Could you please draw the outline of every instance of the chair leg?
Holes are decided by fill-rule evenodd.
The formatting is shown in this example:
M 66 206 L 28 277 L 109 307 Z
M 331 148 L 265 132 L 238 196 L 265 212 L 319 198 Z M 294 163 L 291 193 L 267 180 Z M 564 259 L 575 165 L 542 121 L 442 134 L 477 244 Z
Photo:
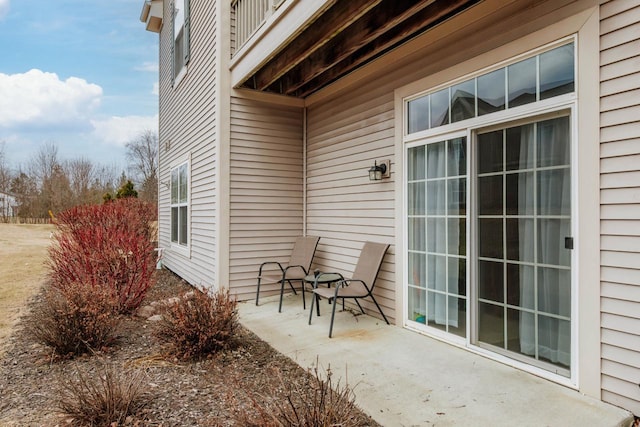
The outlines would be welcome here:
M 390 324 L 388 320 L 382 311 L 381 308 L 375 299 L 372 293 L 371 295 L 370 295 L 375 304 L 379 311 L 382 316 L 387 324 L 389 325 Z
M 332 336 L 332 333 L 333 325 L 335 314 L 335 310 L 337 303 L 336 298 L 333 299 L 332 314 L 330 323 L 329 338 L 333 337 Z M 344 299 L 343 297 L 343 301 L 344 303 Z
M 318 298 L 317 294 L 313 293 L 312 292 L 312 297 L 310 310 L 308 322 L 308 325 L 311 325 L 312 318 L 314 305 L 314 300 L 317 306 L 318 302 Z M 319 312 L 318 310 L 318 314 L 319 316 Z
M 281 282 L 280 299 L 279 304 L 279 308 L 278 312 L 280 313 L 282 309 L 283 298 L 285 283 L 285 279 L 284 276 Z
M 365 312 L 362 307 L 359 303 L 358 299 L 356 298 L 354 298 L 354 299 L 356 303 L 360 309 L 363 315 L 364 313 L 365 315 Z
M 256 298 L 255 305 L 258 306 L 259 296 L 261 281 L 261 277 L 258 277 L 257 288 L 256 294 Z
M 303 310 L 306 309 L 306 305 L 305 288 L 305 284 L 304 280 L 300 280 L 302 292 L 303 304 Z

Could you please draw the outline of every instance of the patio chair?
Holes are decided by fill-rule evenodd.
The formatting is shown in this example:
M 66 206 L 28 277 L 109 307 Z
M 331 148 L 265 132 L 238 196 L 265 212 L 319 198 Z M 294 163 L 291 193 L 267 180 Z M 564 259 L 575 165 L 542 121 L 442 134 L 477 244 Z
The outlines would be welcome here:
M 319 309 L 318 298 L 323 297 L 333 303 L 329 334 L 331 339 L 336 306 L 338 299 L 342 299 L 343 307 L 344 308 L 344 299 L 354 299 L 363 314 L 365 313 L 358 300 L 362 298 L 371 297 L 377 308 L 387 324 L 390 324 L 380 307 L 373 294 L 374 285 L 384 257 L 389 245 L 380 243 L 366 242 L 363 247 L 351 279 L 345 279 L 335 283 L 335 288 L 317 288 L 313 289 L 309 322 L 311 324 L 312 317 L 315 303 L 317 314 L 319 317 Z
M 280 293 L 279 312 L 281 312 L 285 285 L 285 282 L 289 284 L 294 293 L 297 294 L 292 282 L 300 281 L 303 299 L 303 308 L 306 309 L 305 288 L 304 278 L 308 275 L 312 262 L 320 237 L 314 236 L 296 237 L 296 240 L 289 261 L 285 267 L 280 262 L 274 261 L 266 261 L 260 265 L 257 281 L 256 305 L 258 305 L 261 284 L 271 284 L 280 283 Z M 280 268 L 263 272 L 263 268 L 270 265 Z

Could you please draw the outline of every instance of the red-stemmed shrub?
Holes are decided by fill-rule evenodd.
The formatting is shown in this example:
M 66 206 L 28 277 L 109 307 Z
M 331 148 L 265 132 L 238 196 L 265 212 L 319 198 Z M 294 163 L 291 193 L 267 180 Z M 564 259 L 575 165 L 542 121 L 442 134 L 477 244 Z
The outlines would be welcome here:
M 56 230 L 53 243 L 49 249 L 49 261 L 51 282 L 54 287 L 64 290 L 68 286 L 79 283 L 86 286 L 107 288 L 116 296 L 118 303 L 118 311 L 122 313 L 130 313 L 140 306 L 149 288 L 153 285 L 155 264 L 155 257 L 151 223 L 156 217 L 155 207 L 147 203 L 131 198 L 117 200 L 103 205 L 79 206 L 62 213 L 55 220 Z

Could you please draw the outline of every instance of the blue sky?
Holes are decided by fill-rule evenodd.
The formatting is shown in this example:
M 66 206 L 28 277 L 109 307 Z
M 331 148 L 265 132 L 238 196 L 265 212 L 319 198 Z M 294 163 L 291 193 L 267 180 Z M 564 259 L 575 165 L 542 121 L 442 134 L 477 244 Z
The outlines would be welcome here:
M 146 31 L 139 19 L 144 0 L 0 0 L 0 43 L 2 50 L 0 57 L 0 142 L 4 141 L 6 160 L 13 166 L 25 165 L 44 143 L 56 143 L 60 159 L 86 158 L 100 165 L 126 165 L 124 145 L 145 130 L 158 131 L 158 34 Z

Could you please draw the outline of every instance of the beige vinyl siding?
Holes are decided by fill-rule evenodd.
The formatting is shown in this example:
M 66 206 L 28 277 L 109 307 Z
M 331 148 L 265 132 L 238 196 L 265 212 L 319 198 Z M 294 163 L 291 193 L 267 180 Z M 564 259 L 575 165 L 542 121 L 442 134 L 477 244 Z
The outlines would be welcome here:
M 394 141 L 394 79 L 387 76 L 345 94 L 309 108 L 307 116 L 307 234 L 321 236 L 316 259 L 316 266 L 323 271 L 338 271 L 348 277 L 353 271 L 364 241 L 372 241 L 392 244 L 386 256 L 376 283 L 375 295 L 389 321 L 394 318 L 396 291 L 395 276 L 395 204 L 394 181 L 397 177 L 393 165 Z M 376 160 L 392 160 L 391 171 L 392 177 L 379 182 L 369 182 L 368 170 Z M 362 305 L 373 316 L 380 316 L 372 302 L 366 301 Z
M 266 260 L 287 261 L 296 237 L 303 234 L 303 113 L 301 108 L 277 105 L 232 96 L 231 103 L 231 133 L 230 224 L 229 237 L 230 241 L 229 288 L 241 300 L 255 298 L 257 272 L 260 264 Z M 276 286 L 266 286 L 261 289 L 261 296 L 272 294 Z
M 160 174 L 159 199 L 160 233 L 159 246 L 164 248 L 163 264 L 195 286 L 213 286 L 215 274 L 217 247 L 215 239 L 216 220 L 217 162 L 217 150 L 215 114 L 216 88 L 215 64 L 216 58 L 216 11 L 208 0 L 190 0 L 190 15 L 191 19 L 190 38 L 191 55 L 186 74 L 176 87 L 172 87 L 172 71 L 171 52 L 172 36 L 170 7 L 165 7 L 164 24 L 160 36 L 160 100 Z M 189 237 L 190 256 L 171 250 L 170 229 L 169 188 L 162 183 L 170 183 L 170 168 L 190 157 L 189 219 L 190 229 Z
M 601 7 L 600 43 L 601 107 L 600 119 L 601 133 L 600 161 L 601 237 L 601 292 L 602 388 L 603 400 L 623 407 L 635 413 L 640 413 L 640 298 L 640 5 L 637 1 L 615 0 L 604 3 Z

